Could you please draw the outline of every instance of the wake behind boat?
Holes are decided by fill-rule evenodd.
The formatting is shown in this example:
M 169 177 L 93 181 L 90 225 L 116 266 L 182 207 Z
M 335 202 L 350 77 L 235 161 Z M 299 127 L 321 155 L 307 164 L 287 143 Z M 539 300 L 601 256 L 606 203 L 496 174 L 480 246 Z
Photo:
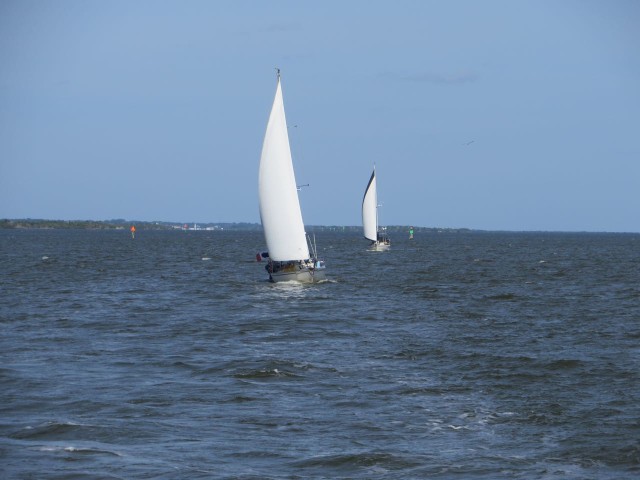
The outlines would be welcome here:
M 384 251 L 390 249 L 390 240 L 386 233 L 386 228 L 382 227 L 381 230 L 378 226 L 378 211 L 377 186 L 375 166 L 364 194 L 362 206 L 362 216 L 364 237 L 371 241 L 369 248 L 376 251 Z
M 279 69 L 277 73 L 277 87 L 265 134 L 260 162 L 258 183 L 260 214 L 268 250 L 263 256 L 269 260 L 265 267 L 272 282 L 295 281 L 308 283 L 325 280 L 325 262 L 318 259 L 315 238 L 311 248 L 311 254 L 301 212 L 287 129 Z

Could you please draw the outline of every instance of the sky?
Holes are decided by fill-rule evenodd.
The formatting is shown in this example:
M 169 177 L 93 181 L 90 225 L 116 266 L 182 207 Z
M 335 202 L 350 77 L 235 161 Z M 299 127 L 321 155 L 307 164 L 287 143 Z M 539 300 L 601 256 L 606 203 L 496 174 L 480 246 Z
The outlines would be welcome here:
M 303 216 L 307 225 L 361 225 L 361 201 L 374 165 L 377 173 L 380 224 L 491 230 L 640 232 L 640 2 L 629 0 L 341 1 L 185 1 L 3 0 L 0 4 L 0 218 L 21 218 L 198 222 L 260 222 L 257 189 L 258 166 L 264 133 L 276 86 L 275 67 L 280 68 L 297 183 L 310 185 L 299 192 Z

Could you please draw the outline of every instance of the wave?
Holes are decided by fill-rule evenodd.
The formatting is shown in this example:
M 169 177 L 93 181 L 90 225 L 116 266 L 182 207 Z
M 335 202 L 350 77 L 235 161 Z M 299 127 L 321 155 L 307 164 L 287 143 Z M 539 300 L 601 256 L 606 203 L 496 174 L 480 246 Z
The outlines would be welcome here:
M 38 441 L 81 440 L 102 438 L 107 439 L 112 438 L 113 434 L 113 428 L 95 425 L 70 422 L 63 422 L 51 421 L 33 427 L 29 426 L 10 434 L 9 438 L 20 440 Z
M 378 467 L 378 473 L 382 473 L 392 470 L 403 470 L 421 466 L 422 464 L 419 460 L 386 452 L 360 452 L 320 456 L 314 457 L 293 462 L 296 467 L 304 469 L 308 469 L 319 468 L 324 469 L 328 468 L 349 469 L 367 467 L 365 468 Z
M 83 455 L 106 455 L 119 457 L 123 457 L 124 455 L 116 451 L 102 448 L 94 447 L 60 446 L 62 445 L 42 445 L 44 446 L 37 447 L 36 450 L 46 452 L 64 452 Z

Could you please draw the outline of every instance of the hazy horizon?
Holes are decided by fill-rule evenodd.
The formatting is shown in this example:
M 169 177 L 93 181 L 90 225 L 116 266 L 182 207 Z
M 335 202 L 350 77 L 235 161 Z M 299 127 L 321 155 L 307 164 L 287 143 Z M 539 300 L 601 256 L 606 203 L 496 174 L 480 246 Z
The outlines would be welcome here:
M 197 222 L 191 221 L 163 220 L 159 219 L 149 220 L 117 218 L 105 219 L 91 219 L 71 218 L 67 219 L 27 218 L 0 218 L 0 220 L 7 221 L 32 221 L 55 222 L 95 222 L 100 223 L 119 222 L 127 224 L 135 224 L 139 223 L 148 224 L 158 223 L 174 225 L 187 225 L 190 227 L 194 225 L 254 225 L 261 228 L 261 222 L 227 221 L 205 221 Z M 626 231 L 590 230 L 522 230 L 500 229 L 488 229 L 465 227 L 466 226 L 450 227 L 431 225 L 395 224 L 388 224 L 380 227 L 395 229 L 407 228 L 437 230 L 463 230 L 479 232 L 532 233 L 588 233 L 635 234 L 640 234 L 640 232 Z M 338 228 L 361 229 L 362 224 L 311 224 L 305 222 L 305 227 Z

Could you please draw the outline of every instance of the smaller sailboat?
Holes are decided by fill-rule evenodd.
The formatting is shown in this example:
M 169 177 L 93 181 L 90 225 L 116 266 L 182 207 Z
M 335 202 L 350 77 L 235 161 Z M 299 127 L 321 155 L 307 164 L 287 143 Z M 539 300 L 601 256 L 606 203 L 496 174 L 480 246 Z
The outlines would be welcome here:
M 279 70 L 278 68 L 276 92 L 268 122 L 263 144 L 259 169 L 259 179 L 258 183 L 260 214 L 268 250 L 262 256 L 268 259 L 266 269 L 271 282 L 294 281 L 309 283 L 325 280 L 325 262 L 318 259 L 315 238 L 312 244 L 305 233 L 300 206 L 288 135 Z
M 364 237 L 371 241 L 369 249 L 377 251 L 384 251 L 390 249 L 390 240 L 386 232 L 386 227 L 379 228 L 378 223 L 378 213 L 377 186 L 375 166 L 364 195 L 362 206 L 362 216 Z

